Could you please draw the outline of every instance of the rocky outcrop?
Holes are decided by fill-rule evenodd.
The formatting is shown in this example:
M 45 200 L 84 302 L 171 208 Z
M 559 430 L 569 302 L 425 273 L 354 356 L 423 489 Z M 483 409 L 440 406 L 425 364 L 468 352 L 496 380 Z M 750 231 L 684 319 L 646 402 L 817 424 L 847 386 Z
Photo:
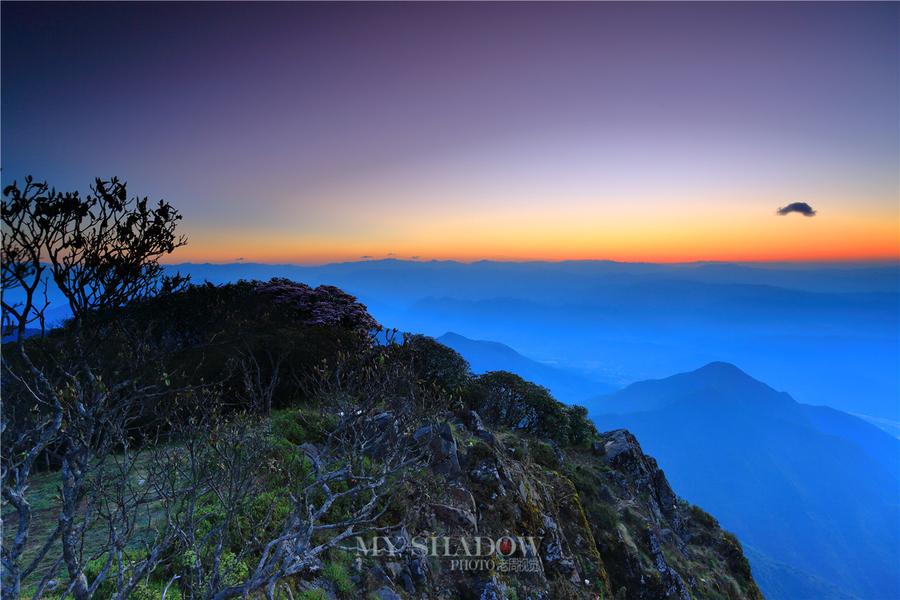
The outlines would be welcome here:
M 420 446 L 427 447 L 431 454 L 431 464 L 434 472 L 453 478 L 457 477 L 461 471 L 459 462 L 456 442 L 448 423 L 442 423 L 438 425 L 430 425 L 422 427 L 413 434 L 413 438 Z
M 624 429 L 605 433 L 585 445 L 554 452 L 552 443 L 511 432 L 491 431 L 473 410 L 453 421 L 422 427 L 412 436 L 429 454 L 430 485 L 421 484 L 414 493 L 400 500 L 405 506 L 421 506 L 426 496 L 429 502 L 405 523 L 404 535 L 468 536 L 496 540 L 506 536 L 534 539 L 534 544 L 517 546 L 513 562 L 496 551 L 485 557 L 492 562 L 461 567 L 450 557 L 422 557 L 408 551 L 377 567 L 385 579 L 374 578 L 369 593 L 377 594 L 386 589 L 403 591 L 410 597 L 453 598 L 615 598 L 619 600 L 681 600 L 716 598 L 761 600 L 737 540 L 719 528 L 715 520 L 677 497 L 654 459 L 644 454 L 636 438 Z M 510 565 L 529 564 L 527 571 L 514 571 Z

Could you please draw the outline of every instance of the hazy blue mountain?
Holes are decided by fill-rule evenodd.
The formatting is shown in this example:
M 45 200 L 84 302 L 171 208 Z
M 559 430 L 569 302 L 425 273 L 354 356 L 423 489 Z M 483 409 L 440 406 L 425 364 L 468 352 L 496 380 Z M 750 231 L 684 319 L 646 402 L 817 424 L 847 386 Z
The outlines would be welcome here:
M 790 389 L 797 401 L 828 406 L 866 417 L 885 428 L 900 421 L 900 268 L 898 264 L 825 265 L 696 263 L 682 264 L 617 263 L 612 261 L 498 262 L 408 261 L 389 259 L 312 266 L 251 264 L 181 264 L 167 267 L 192 275 L 195 282 L 222 283 L 239 279 L 285 277 L 315 285 L 333 284 L 358 296 L 385 326 L 437 336 L 451 330 L 470 339 L 487 339 L 509 345 L 530 358 L 620 385 L 664 376 L 719 359 L 741 365 L 780 389 Z
M 825 580 L 776 561 L 743 543 L 745 554 L 751 563 L 753 576 L 759 586 L 769 600 L 782 599 L 797 599 L 812 598 L 824 600 L 860 600 L 860 597 L 841 589 Z
M 469 363 L 474 373 L 479 374 L 489 371 L 503 370 L 517 374 L 526 379 L 548 388 L 558 400 L 571 404 L 583 404 L 597 394 L 597 389 L 614 390 L 613 386 L 586 377 L 572 370 L 561 369 L 546 365 L 523 356 L 510 347 L 496 342 L 470 339 L 452 332 L 448 332 L 435 339 L 443 344 L 459 352 Z
M 866 415 L 859 413 L 854 413 L 854 415 L 879 428 L 896 438 L 900 438 L 900 421 L 878 417 L 874 417 L 870 415 Z
M 772 600 L 793 600 L 856 597 L 867 600 L 900 599 L 900 482 L 898 476 L 900 441 L 860 419 L 832 409 L 803 405 L 727 363 L 715 362 L 697 370 L 654 381 L 639 382 L 587 405 L 600 430 L 627 427 L 659 461 L 677 493 L 709 510 L 754 551 L 748 553 L 763 592 Z

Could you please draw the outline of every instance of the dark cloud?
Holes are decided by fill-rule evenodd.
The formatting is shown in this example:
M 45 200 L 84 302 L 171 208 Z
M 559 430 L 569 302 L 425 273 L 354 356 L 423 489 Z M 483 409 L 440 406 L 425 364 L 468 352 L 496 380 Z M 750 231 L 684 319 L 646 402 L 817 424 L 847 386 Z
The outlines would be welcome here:
M 361 258 L 359 259 L 365 260 L 374 258 L 370 255 L 363 255 L 359 257 Z
M 778 209 L 777 214 L 783 216 L 792 213 L 798 213 L 808 217 L 816 216 L 816 211 L 808 204 L 804 202 L 794 202 Z

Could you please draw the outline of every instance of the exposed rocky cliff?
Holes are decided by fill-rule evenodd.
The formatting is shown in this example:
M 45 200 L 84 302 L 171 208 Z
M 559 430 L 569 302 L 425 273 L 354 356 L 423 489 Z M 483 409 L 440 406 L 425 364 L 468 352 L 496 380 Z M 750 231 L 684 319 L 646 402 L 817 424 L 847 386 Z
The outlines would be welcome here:
M 415 485 L 396 491 L 408 512 L 403 531 L 393 532 L 380 547 L 381 555 L 357 559 L 354 578 L 362 590 L 379 598 L 455 598 L 500 599 L 606 598 L 648 600 L 705 598 L 762 599 L 737 539 L 721 529 L 711 516 L 677 497 L 653 458 L 644 454 L 636 438 L 624 429 L 604 433 L 587 448 L 562 448 L 545 440 L 490 430 L 476 412 L 471 411 L 445 422 L 420 428 L 414 436 L 430 455 L 430 468 Z M 483 542 L 477 553 L 473 548 L 479 538 Z M 512 538 L 504 549 L 503 539 Z

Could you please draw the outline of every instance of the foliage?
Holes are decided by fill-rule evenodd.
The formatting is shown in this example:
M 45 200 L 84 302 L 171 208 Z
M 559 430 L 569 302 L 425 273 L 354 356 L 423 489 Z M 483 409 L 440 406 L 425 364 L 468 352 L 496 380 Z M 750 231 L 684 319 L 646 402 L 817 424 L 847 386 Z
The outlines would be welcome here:
M 569 407 L 555 400 L 547 389 L 525 380 L 515 374 L 503 371 L 492 371 L 477 377 L 468 397 L 468 406 L 478 412 L 486 422 L 496 427 L 507 428 L 550 439 L 562 445 L 580 445 L 596 436 L 596 430 L 588 418 L 586 409 L 582 407 Z
M 431 337 L 420 335 L 407 335 L 400 347 L 402 357 L 409 357 L 414 371 L 421 380 L 438 386 L 447 392 L 454 393 L 459 393 L 469 382 L 471 375 L 468 363 L 455 351 L 439 343 Z
M 551 445 L 545 442 L 534 440 L 529 446 L 530 454 L 533 461 L 538 464 L 546 468 L 555 469 L 559 467 L 559 462 L 556 453 Z

